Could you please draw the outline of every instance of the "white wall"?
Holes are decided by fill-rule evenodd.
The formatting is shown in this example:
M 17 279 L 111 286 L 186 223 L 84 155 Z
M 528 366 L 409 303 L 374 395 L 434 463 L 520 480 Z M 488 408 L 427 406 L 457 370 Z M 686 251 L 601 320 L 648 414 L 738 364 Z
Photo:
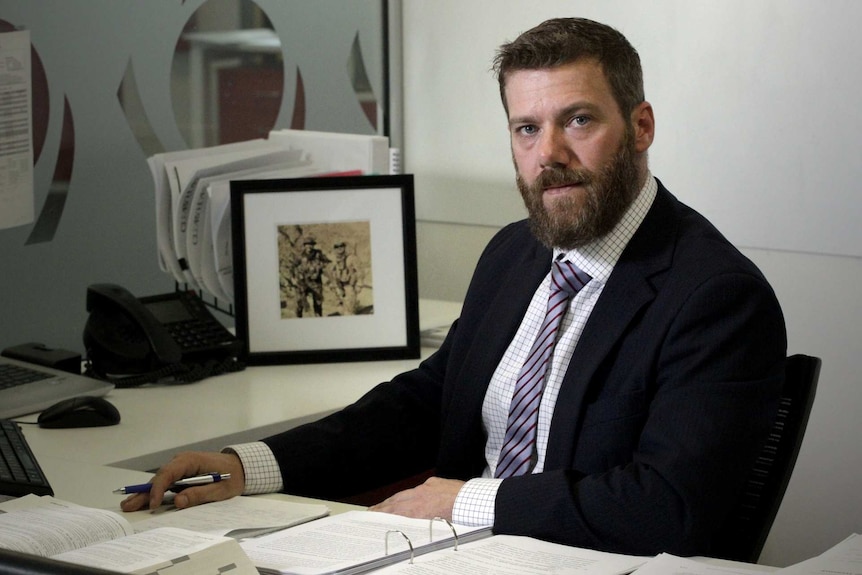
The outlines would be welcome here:
M 862 280 L 860 228 L 853 223 L 862 210 L 854 192 L 862 176 L 856 157 L 860 148 L 859 116 L 847 78 L 860 78 L 858 68 L 842 69 L 862 48 L 862 40 L 847 37 L 847 24 L 860 21 L 862 3 L 832 0 L 724 0 L 720 2 L 609 0 L 519 2 L 515 0 L 406 0 L 404 4 L 404 140 L 406 171 L 416 173 L 420 295 L 458 301 L 463 297 L 474 263 L 485 243 L 502 224 L 525 215 L 514 185 L 503 114 L 489 66 L 495 47 L 544 19 L 557 16 L 585 16 L 612 24 L 627 35 L 643 56 L 647 96 L 657 111 L 657 138 L 650 155 L 653 170 L 673 192 L 717 223 L 761 268 L 775 287 L 787 318 L 790 352 L 817 355 L 824 361 L 818 394 L 797 466 L 760 562 L 782 567 L 817 554 L 853 532 L 862 532 L 862 496 L 858 487 L 862 471 L 862 432 L 859 340 L 862 308 L 854 297 Z

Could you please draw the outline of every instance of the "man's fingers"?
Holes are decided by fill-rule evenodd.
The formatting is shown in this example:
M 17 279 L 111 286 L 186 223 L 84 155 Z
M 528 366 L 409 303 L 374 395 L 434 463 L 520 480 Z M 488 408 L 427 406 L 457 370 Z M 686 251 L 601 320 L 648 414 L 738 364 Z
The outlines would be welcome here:
M 149 494 L 145 494 L 138 493 L 129 496 L 120 503 L 121 509 L 125 512 L 131 512 L 140 510 L 148 506 L 149 502 Z
M 184 491 L 194 491 L 192 495 L 187 494 L 181 497 L 174 497 L 174 505 L 182 508 L 213 501 L 225 499 L 241 494 L 244 483 L 242 466 L 237 455 L 219 453 L 197 452 L 184 452 L 176 455 L 167 463 L 161 467 L 151 480 L 150 493 L 136 494 L 126 498 L 121 504 L 121 510 L 129 512 L 146 508 L 155 509 L 162 504 L 165 492 L 169 490 L 172 484 L 184 478 L 213 472 L 230 473 L 231 479 L 204 486 L 190 488 Z
M 175 495 L 173 501 L 174 506 L 181 509 L 207 503 L 224 500 L 237 495 L 227 488 L 227 482 L 189 488 L 184 489 Z

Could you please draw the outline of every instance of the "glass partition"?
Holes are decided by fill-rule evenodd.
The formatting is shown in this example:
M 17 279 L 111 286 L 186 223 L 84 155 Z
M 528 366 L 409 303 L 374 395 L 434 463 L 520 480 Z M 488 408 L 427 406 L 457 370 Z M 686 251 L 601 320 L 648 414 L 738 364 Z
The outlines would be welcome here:
M 88 284 L 107 281 L 120 284 L 141 296 L 173 289 L 169 276 L 160 271 L 155 241 L 153 183 L 146 160 L 153 154 L 265 137 L 270 130 L 287 128 L 390 136 L 393 146 L 399 146 L 400 131 L 390 112 L 393 107 L 389 60 L 399 61 L 388 38 L 398 38 L 399 4 L 397 0 L 156 0 L 125 2 L 109 0 L 77 0 L 58 10 L 56 0 L 31 0 L 0 3 L 0 31 L 26 28 L 30 32 L 32 48 L 35 222 L 0 231 L 0 257 L 7 279 L 1 286 L 0 348 L 31 339 L 78 350 L 86 314 L 84 298 Z

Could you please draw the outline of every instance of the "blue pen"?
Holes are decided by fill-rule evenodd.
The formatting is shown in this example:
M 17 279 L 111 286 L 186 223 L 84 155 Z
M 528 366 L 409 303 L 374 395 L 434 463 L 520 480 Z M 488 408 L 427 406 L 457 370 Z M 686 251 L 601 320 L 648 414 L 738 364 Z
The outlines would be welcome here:
M 230 473 L 220 473 L 214 472 L 197 476 L 181 479 L 169 486 L 168 491 L 177 492 L 189 487 L 214 483 L 229 479 L 231 477 Z M 127 486 L 113 490 L 113 493 L 120 494 L 145 493 L 151 491 L 152 483 L 139 484 Z

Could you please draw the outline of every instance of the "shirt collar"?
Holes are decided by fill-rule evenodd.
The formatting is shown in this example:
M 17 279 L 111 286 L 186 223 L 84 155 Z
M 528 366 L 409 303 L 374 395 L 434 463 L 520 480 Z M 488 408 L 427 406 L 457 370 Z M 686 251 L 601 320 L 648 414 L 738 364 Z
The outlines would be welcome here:
M 610 275 L 620 256 L 628 243 L 643 221 L 656 196 L 658 187 L 655 178 L 648 172 L 645 184 L 615 227 L 606 235 L 578 248 L 567 251 L 555 249 L 553 255 L 556 260 L 562 254 L 562 259 L 570 261 L 587 273 L 595 280 L 604 283 Z

